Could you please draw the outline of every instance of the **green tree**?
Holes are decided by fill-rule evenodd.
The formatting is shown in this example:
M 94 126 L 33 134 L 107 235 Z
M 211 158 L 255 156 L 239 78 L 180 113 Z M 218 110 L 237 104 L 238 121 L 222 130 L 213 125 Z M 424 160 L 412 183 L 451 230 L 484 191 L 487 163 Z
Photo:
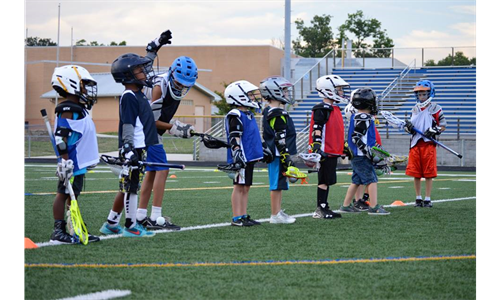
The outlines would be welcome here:
M 392 39 L 388 37 L 386 30 L 381 28 L 381 22 L 374 18 L 370 19 L 365 18 L 363 11 L 359 10 L 352 14 L 348 14 L 348 17 L 344 24 L 338 27 L 339 32 L 336 44 L 340 47 L 342 47 L 341 42 L 348 39 L 353 41 L 353 49 L 360 48 L 362 50 L 353 50 L 356 57 L 390 57 L 391 53 L 391 49 L 372 49 L 375 48 L 391 48 L 395 46 Z M 351 33 L 352 39 L 347 33 Z M 368 42 L 372 39 L 372 43 Z
M 470 59 L 469 58 L 465 56 L 463 52 L 457 51 L 454 56 L 453 58 L 450 53 L 447 57 L 446 57 L 436 63 L 434 59 L 427 60 L 424 64 L 424 66 L 449 66 L 453 65 L 458 66 L 463 66 L 476 65 L 476 58 L 474 57 Z
M 215 114 L 218 115 L 226 115 L 232 108 L 226 101 L 225 97 L 223 92 L 215 91 L 213 92 L 221 97 L 221 100 L 217 101 L 216 100 L 213 104 L 217 107 L 219 111 Z M 224 89 L 229 85 L 225 82 L 221 82 L 224 87 Z
M 332 16 L 328 15 L 323 15 L 321 16 L 315 15 L 311 22 L 312 26 L 306 27 L 302 19 L 298 19 L 295 21 L 296 27 L 299 32 L 299 36 L 296 40 L 292 41 L 292 46 L 295 54 L 305 57 L 324 57 L 333 47 L 333 34 L 330 23 Z
M 28 36 L 25 40 L 26 47 L 27 46 L 57 46 L 57 43 L 53 42 L 50 38 L 29 37 Z

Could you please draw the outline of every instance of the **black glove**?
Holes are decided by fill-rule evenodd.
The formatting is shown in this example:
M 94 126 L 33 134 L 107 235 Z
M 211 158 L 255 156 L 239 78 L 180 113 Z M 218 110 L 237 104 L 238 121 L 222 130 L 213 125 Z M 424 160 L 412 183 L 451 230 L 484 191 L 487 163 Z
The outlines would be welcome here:
M 415 133 L 413 124 L 410 121 L 406 120 L 405 121 L 404 130 L 408 133 L 413 134 Z
M 321 143 L 317 142 L 313 142 L 310 146 L 312 153 L 316 153 L 321 155 L 323 159 L 324 158 L 327 157 L 326 153 L 321 150 Z
M 233 163 L 234 163 L 236 167 L 243 168 L 247 167 L 246 166 L 245 158 L 241 149 L 236 149 L 238 150 L 234 150 L 232 154 L 233 158 Z
M 273 154 L 265 142 L 262 142 L 263 152 L 263 157 L 262 161 L 267 164 L 272 163 L 274 159 L 274 155 Z
M 352 160 L 353 156 L 353 153 L 349 147 L 347 140 L 346 142 L 345 140 L 344 145 L 343 156 L 347 157 L 350 160 Z
M 167 44 L 171 44 L 170 38 L 171 40 L 172 36 L 172 35 L 170 30 L 165 30 L 159 37 L 152 41 L 147 45 L 146 51 L 148 52 L 152 52 L 156 53 L 163 45 Z
M 172 39 L 172 35 L 170 30 L 167 30 L 163 32 L 158 39 L 159 45 L 162 46 L 166 44 L 171 44 L 170 38 L 171 39 Z
M 134 148 L 133 145 L 128 144 L 130 143 L 125 143 L 121 149 L 120 150 L 119 155 L 122 160 L 129 161 L 131 165 L 138 165 L 138 156 L 137 152 Z
M 429 128 L 424 132 L 424 136 L 430 139 L 435 139 L 437 135 L 440 135 L 441 133 L 440 128 L 441 130 L 441 128 L 437 126 L 434 126 Z

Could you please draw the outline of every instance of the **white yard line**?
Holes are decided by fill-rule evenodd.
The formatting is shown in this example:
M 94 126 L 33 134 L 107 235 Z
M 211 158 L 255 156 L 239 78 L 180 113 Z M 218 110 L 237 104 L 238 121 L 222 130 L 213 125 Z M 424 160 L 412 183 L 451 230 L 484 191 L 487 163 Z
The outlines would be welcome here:
M 216 224 L 199 225 L 197 226 L 183 227 L 179 230 L 156 230 L 155 232 L 156 234 L 163 233 L 167 233 L 189 231 L 194 230 L 215 228 L 231 226 L 231 223 L 218 223 Z M 474 197 L 468 197 L 448 199 L 432 200 L 433 203 L 442 203 L 447 202 L 460 201 L 471 200 L 476 199 L 475 195 Z M 99 236 L 100 240 L 104 240 L 118 238 L 122 238 L 122 235 L 111 235 Z M 35 243 L 39 248 L 49 246 L 57 246 L 61 244 L 53 244 L 48 242 Z M 410 206 L 414 204 L 414 202 L 406 202 L 405 206 L 395 205 L 384 205 L 385 208 L 389 207 L 394 208 L 401 207 Z M 306 213 L 302 214 L 291 215 L 296 218 L 309 217 L 313 215 L 313 213 Z M 257 221 L 262 222 L 269 222 L 270 218 L 266 218 L 262 219 L 258 219 Z M 333 212 L 339 212 L 338 210 Z
M 123 297 L 130 295 L 133 293 L 129 290 L 106 290 L 100 292 L 92 293 L 88 294 L 78 295 L 74 297 L 63 298 L 57 300 L 105 300 L 118 298 Z

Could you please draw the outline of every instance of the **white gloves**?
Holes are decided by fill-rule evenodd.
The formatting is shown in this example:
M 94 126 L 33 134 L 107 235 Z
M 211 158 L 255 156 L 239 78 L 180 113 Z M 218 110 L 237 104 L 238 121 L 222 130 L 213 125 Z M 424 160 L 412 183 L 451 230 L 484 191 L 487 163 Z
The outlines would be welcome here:
M 186 124 L 183 123 L 177 120 L 175 120 L 172 127 L 168 132 L 176 137 L 186 138 L 190 138 L 192 136 L 190 131 L 194 131 L 194 127 L 192 125 Z
M 69 180 L 73 175 L 73 171 L 74 167 L 73 162 L 71 159 L 65 160 L 66 159 L 61 159 L 61 160 L 57 165 L 56 174 L 60 181 L 62 181 Z

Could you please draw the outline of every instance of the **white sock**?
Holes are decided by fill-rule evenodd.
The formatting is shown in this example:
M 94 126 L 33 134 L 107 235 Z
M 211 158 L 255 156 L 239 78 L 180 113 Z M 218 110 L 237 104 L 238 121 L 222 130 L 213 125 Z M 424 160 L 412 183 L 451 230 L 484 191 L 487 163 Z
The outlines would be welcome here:
M 121 216 L 121 213 L 118 213 L 112 210 L 111 209 L 107 219 L 108 224 L 115 226 L 119 225 L 120 220 Z
M 138 208 L 137 211 L 137 220 L 140 221 L 144 220 L 147 216 L 147 209 Z
M 151 217 L 152 220 L 155 221 L 157 220 L 157 218 L 162 216 L 162 207 L 160 207 L 152 206 Z
M 424 201 L 431 201 L 431 198 L 426 196 Z
M 126 193 L 125 194 L 124 202 L 125 208 L 126 224 L 125 224 L 127 228 L 132 228 L 136 226 L 136 220 L 138 200 L 138 194 Z
M 420 195 L 419 195 L 415 197 L 417 198 L 415 199 L 422 200 L 422 196 Z

